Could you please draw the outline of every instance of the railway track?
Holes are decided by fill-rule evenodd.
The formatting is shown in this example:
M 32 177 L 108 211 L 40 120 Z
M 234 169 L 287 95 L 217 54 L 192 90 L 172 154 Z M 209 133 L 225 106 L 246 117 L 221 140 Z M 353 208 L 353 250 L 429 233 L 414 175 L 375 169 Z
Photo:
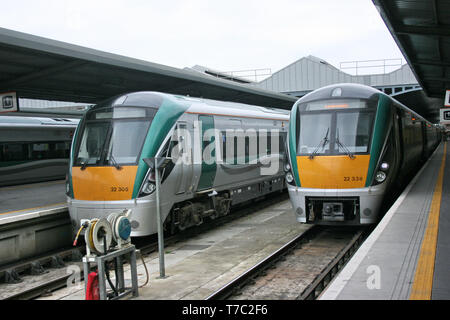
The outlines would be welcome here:
M 22 262 L 0 267 L 0 300 L 30 300 L 48 294 L 53 291 L 67 286 L 70 278 L 73 277 L 73 273 L 68 271 L 66 265 L 78 266 L 81 273 L 81 280 L 83 279 L 81 258 L 84 253 L 84 246 L 81 245 L 73 249 L 65 249 Z M 202 225 L 195 227 L 165 238 L 165 247 L 190 238 L 207 231 L 221 226 L 233 220 L 247 215 L 288 199 L 287 191 L 268 196 L 262 200 L 233 208 L 231 214 L 203 223 Z M 157 237 L 155 235 L 138 239 L 133 242 L 144 257 L 158 250 Z M 12 283 L 4 283 L 8 278 Z
M 207 300 L 241 299 L 250 300 L 262 300 L 266 299 L 285 300 L 289 299 L 304 300 L 315 299 L 349 259 L 359 246 L 369 232 L 368 228 L 333 228 L 318 226 L 313 226 L 240 276 L 236 278 L 208 297 Z

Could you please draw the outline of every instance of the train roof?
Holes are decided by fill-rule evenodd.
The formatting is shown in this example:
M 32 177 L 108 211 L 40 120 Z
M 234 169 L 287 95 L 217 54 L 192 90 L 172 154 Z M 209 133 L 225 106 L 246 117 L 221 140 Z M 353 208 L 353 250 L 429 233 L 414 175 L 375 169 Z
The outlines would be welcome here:
M 75 128 L 78 124 L 80 120 L 79 119 L 61 118 L 54 118 L 34 117 L 12 116 L 0 116 L 0 127 L 18 127 L 22 126 L 27 127 L 66 127 Z
M 302 103 L 315 100 L 341 98 L 349 97 L 354 98 L 369 99 L 374 95 L 382 92 L 372 87 L 360 84 L 350 83 L 342 83 L 340 84 L 335 84 L 326 86 L 315 90 L 307 94 L 299 99 L 297 103 Z M 334 93 L 337 88 L 341 89 L 338 96 L 334 94 Z
M 343 98 L 352 98 L 369 99 L 375 96 L 384 95 L 389 99 L 394 101 L 395 103 L 406 111 L 412 114 L 417 118 L 427 123 L 432 124 L 432 123 L 419 114 L 395 99 L 395 97 L 387 95 L 379 90 L 369 86 L 360 84 L 350 83 L 343 83 L 339 84 L 335 84 L 323 87 L 319 89 L 315 90 L 301 98 L 297 102 L 297 104 L 318 100 L 324 99 Z M 338 88 L 342 89 L 339 96 L 334 96 L 333 93 Z
M 188 106 L 187 112 L 240 117 L 248 117 L 267 118 L 279 120 L 289 120 L 289 110 L 285 110 L 281 109 L 251 105 L 240 103 L 230 102 L 176 95 L 150 91 L 134 92 L 113 97 L 89 109 L 94 110 L 111 106 L 131 106 L 159 108 L 164 99 L 168 99 L 177 104 L 183 104 Z
M 290 111 L 274 108 L 257 106 L 239 103 L 229 102 L 198 98 L 182 97 L 178 98 L 192 103 L 187 112 L 198 113 L 202 113 L 216 115 L 222 115 L 238 117 L 245 117 L 268 118 L 278 120 L 289 120 Z

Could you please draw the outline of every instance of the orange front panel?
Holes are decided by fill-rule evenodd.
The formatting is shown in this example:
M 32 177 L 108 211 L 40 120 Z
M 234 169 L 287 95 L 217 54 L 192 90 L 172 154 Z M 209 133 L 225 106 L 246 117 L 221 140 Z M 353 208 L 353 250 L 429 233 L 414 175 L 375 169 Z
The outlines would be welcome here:
M 361 188 L 365 186 L 370 158 L 370 155 L 356 155 L 354 159 L 350 159 L 346 154 L 341 156 L 316 156 L 312 159 L 307 156 L 297 156 L 297 163 L 301 187 L 306 188 L 336 189 Z
M 135 178 L 137 170 L 137 166 L 124 166 L 119 170 L 114 167 L 87 167 L 83 170 L 79 167 L 72 167 L 72 180 L 73 184 L 74 198 L 78 200 L 104 201 L 123 200 L 131 200 Z

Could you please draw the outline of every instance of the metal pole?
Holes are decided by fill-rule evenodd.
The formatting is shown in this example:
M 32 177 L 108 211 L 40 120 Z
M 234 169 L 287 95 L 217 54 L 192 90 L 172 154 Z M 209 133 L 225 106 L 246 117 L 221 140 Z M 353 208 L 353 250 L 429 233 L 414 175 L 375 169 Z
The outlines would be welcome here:
M 158 163 L 156 156 L 155 159 L 155 171 L 156 193 L 156 216 L 157 222 L 158 240 L 159 262 L 160 278 L 165 278 L 164 254 L 164 241 L 162 223 L 161 219 L 160 206 L 160 183 Z

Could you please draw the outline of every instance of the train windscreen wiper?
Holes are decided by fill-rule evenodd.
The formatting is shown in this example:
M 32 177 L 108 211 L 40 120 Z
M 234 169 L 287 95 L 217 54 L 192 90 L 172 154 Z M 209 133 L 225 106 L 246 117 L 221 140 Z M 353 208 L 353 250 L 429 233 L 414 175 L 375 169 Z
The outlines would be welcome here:
M 116 161 L 112 154 L 112 152 L 109 157 L 109 158 L 113 164 L 116 168 L 117 170 L 121 170 L 122 168 L 123 167 L 119 165 Z
M 313 159 L 316 154 L 325 147 L 326 143 L 330 140 L 328 140 L 328 136 L 330 128 L 328 128 L 325 136 L 320 142 L 317 146 L 313 152 L 309 157 L 309 159 Z
M 81 162 L 81 168 L 79 169 L 84 170 L 85 170 L 88 163 L 88 159 L 89 160 L 88 158 L 85 162 Z
M 351 151 L 339 140 L 339 131 L 338 129 L 337 135 L 335 141 L 342 149 L 346 152 L 350 159 L 354 159 L 355 157 Z

